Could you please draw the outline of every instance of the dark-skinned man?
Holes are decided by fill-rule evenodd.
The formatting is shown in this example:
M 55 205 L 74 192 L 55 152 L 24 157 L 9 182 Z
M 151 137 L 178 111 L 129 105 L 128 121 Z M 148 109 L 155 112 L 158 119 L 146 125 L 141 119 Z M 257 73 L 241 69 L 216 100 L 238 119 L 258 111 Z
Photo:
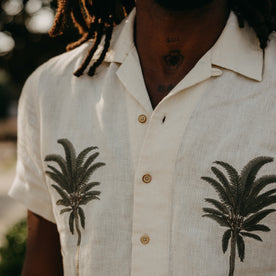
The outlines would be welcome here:
M 275 275 L 275 234 L 276 224 L 274 211 L 275 191 L 268 184 L 275 185 L 276 128 L 275 95 L 276 79 L 275 69 L 276 51 L 275 21 L 275 5 L 273 1 L 213 0 L 176 1 L 168 0 L 136 0 L 136 9 L 133 1 L 105 1 L 83 2 L 83 6 L 60 0 L 55 22 L 50 34 L 54 36 L 61 34 L 70 13 L 82 36 L 78 41 L 68 47 L 69 52 L 52 59 L 37 69 L 27 81 L 20 100 L 17 175 L 10 194 L 28 207 L 28 243 L 23 275 L 98 275 L 165 276 L 169 275 L 220 276 L 224 275 L 247 276 L 259 275 L 270 276 Z

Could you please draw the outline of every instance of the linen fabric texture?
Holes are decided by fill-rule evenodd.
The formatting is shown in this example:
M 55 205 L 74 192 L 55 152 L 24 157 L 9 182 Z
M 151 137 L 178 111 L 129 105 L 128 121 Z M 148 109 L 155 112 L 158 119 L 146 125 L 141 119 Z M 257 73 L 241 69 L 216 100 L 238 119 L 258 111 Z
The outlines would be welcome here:
M 17 173 L 9 195 L 20 201 L 30 210 L 56 224 L 60 235 L 65 276 L 75 275 L 75 258 L 78 236 L 69 232 L 69 213 L 60 214 L 62 206 L 55 204 L 61 197 L 52 186 L 55 182 L 45 174 L 48 162 L 43 161 L 48 154 L 59 154 L 65 158 L 63 147 L 56 141 L 63 138 L 70 140 L 77 154 L 89 146 L 97 146 L 99 154 L 96 161 L 106 163 L 92 174 L 91 181 L 101 182 L 93 189 L 100 191 L 99 200 L 93 200 L 82 206 L 86 219 L 85 229 L 81 228 L 82 240 L 80 246 L 80 275 L 115 276 L 221 276 L 228 275 L 230 246 L 224 255 L 221 246 L 222 236 L 226 228 L 203 216 L 203 207 L 210 207 L 204 198 L 219 199 L 216 191 L 200 177 L 205 176 L 214 177 L 211 168 L 215 161 L 227 162 L 240 171 L 251 160 L 259 156 L 276 157 L 276 73 L 275 69 L 276 51 L 276 34 L 272 34 L 267 48 L 264 53 L 260 48 L 254 31 L 247 26 L 243 29 L 239 29 L 235 15 L 231 13 L 223 32 L 217 42 L 198 62 L 194 67 L 153 110 L 145 86 L 137 52 L 133 41 L 134 9 L 128 18 L 115 28 L 109 52 L 93 78 L 85 75 L 77 78 L 72 75 L 79 66 L 93 42 L 89 41 L 76 49 L 53 58 L 41 66 L 30 76 L 25 85 L 19 103 L 18 130 L 18 150 Z M 236 256 L 235 276 L 276 276 L 276 215 L 272 213 L 263 219 L 262 223 L 270 227 L 271 232 L 259 232 L 262 242 L 245 237 L 245 258 L 243 263 Z M 258 176 L 276 174 L 276 161 L 268 163 L 259 171 Z M 152 176 L 149 183 L 142 182 L 145 174 Z M 139 115 L 146 115 L 146 122 L 138 122 Z M 145 236 L 150 237 L 146 244 L 141 237 Z M 94 60 L 98 57 L 100 50 L 95 55 Z

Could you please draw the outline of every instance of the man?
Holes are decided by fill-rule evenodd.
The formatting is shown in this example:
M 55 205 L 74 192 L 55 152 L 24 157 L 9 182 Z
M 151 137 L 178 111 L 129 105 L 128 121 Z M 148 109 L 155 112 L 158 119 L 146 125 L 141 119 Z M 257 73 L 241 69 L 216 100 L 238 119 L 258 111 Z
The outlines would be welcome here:
M 181 2 L 170 0 L 137 0 L 135 10 L 133 1 L 92 1 L 81 6 L 61 0 L 51 35 L 61 34 L 66 16 L 70 12 L 82 35 L 81 39 L 70 47 L 81 46 L 49 61 L 38 69 L 27 81 L 20 99 L 17 176 L 9 194 L 28 206 L 28 246 L 23 275 L 156 275 L 213 275 L 260 275 L 269 276 L 275 274 L 275 217 L 272 205 L 275 201 L 275 190 L 267 185 L 275 183 L 276 130 L 275 95 L 276 80 L 275 69 L 276 52 L 275 19 L 272 15 L 272 1 L 256 1 L 198 0 Z M 113 29 L 113 23 L 118 23 L 123 16 L 122 10 L 130 15 Z M 254 28 L 249 27 L 245 20 Z

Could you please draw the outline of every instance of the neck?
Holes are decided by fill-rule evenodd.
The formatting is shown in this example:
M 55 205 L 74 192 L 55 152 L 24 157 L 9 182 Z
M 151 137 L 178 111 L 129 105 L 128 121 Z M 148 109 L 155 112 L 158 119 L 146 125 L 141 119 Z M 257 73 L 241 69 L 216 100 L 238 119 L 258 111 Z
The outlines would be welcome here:
M 136 6 L 137 12 L 136 19 L 135 40 L 146 85 L 154 106 L 189 72 L 197 62 L 216 42 L 224 27 L 229 14 L 229 10 L 227 0 L 214 0 L 209 4 L 200 9 L 183 11 L 169 11 L 161 7 L 152 0 L 136 0 Z M 163 96 L 158 96 L 157 103 L 154 103 L 154 95 L 158 93 L 158 88 Z M 160 85 L 160 79 L 165 81 Z

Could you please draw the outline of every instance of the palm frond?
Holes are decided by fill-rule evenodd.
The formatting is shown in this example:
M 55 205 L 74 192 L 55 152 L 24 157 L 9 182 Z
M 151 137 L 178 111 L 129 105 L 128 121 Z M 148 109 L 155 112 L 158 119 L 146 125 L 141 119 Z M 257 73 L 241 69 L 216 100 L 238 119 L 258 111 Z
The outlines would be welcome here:
M 84 193 L 88 191 L 94 187 L 101 184 L 99 183 L 101 182 L 90 182 L 90 183 L 80 186 L 79 185 L 79 190 L 78 190 L 80 194 Z
M 242 236 L 240 235 L 238 235 L 237 240 L 237 242 L 238 254 L 241 262 L 243 262 L 245 255 L 245 244 Z
M 74 234 L 74 221 L 75 219 L 74 212 L 72 211 L 69 217 L 69 228 L 71 233 Z
M 85 195 L 86 198 L 92 196 L 97 196 L 101 194 L 101 192 L 99 191 L 88 191 L 90 192 L 86 192 Z
M 105 165 L 105 163 L 99 162 L 97 163 L 96 163 L 88 168 L 84 173 L 78 180 L 77 186 L 80 186 L 86 184 L 90 177 L 94 172 L 97 169 Z
M 63 188 L 67 185 L 66 184 L 64 180 L 64 178 L 60 177 L 61 176 L 57 174 L 52 171 L 45 171 L 46 175 L 50 178 L 60 186 Z
M 228 210 L 226 205 L 214 199 L 209 198 L 205 198 L 205 201 L 212 204 L 215 207 L 220 211 L 225 214 L 229 214 L 229 210 Z
M 229 229 L 225 231 L 222 238 L 222 248 L 224 254 L 227 251 L 229 242 L 231 235 L 231 229 Z
M 261 224 L 255 224 L 257 225 L 253 225 L 248 227 L 243 227 L 243 230 L 250 231 L 248 232 L 255 231 L 269 232 L 271 229 L 265 225 Z
M 83 170 L 87 170 L 89 167 L 95 160 L 98 156 L 99 154 L 99 152 L 97 152 L 93 154 L 87 158 L 87 159 L 83 165 Z
M 263 193 L 256 198 L 257 201 L 258 199 L 261 200 L 268 197 L 272 195 L 275 195 L 276 193 L 276 188 L 274 189 L 272 189 L 264 193 Z
M 230 206 L 235 207 L 231 205 L 233 204 L 232 203 L 227 194 L 223 186 L 216 180 L 210 177 L 201 177 L 201 179 L 202 179 L 209 183 L 215 189 L 218 194 L 219 197 L 222 202 L 228 206 Z
M 92 195 L 91 195 L 87 197 L 86 197 L 81 200 L 80 201 L 79 205 L 85 205 L 89 202 L 94 199 L 96 199 L 100 200 L 100 198 L 96 196 Z
M 63 147 L 65 152 L 66 160 L 67 165 L 69 173 L 73 183 L 75 182 L 76 163 L 76 154 L 75 149 L 73 145 L 68 139 L 64 138 L 57 140 L 58 144 L 59 142 Z
M 268 185 L 274 183 L 276 183 L 276 175 L 266 175 L 262 177 L 261 177 L 254 182 L 252 190 L 250 194 L 249 195 L 249 200 L 254 199 L 261 191 L 263 189 Z
M 227 218 L 224 216 L 219 216 L 212 214 L 205 214 L 201 216 L 203 217 L 207 217 L 215 221 L 221 226 L 226 227 L 230 227 L 229 223 L 227 222 Z
M 229 190 L 228 195 L 232 197 L 232 206 L 235 211 L 239 205 L 240 199 L 240 182 L 238 173 L 234 167 L 229 164 L 225 162 L 219 161 L 218 161 L 213 162 L 223 167 L 226 171 L 230 179 L 231 185 L 229 188 Z
M 61 187 L 67 191 L 69 193 L 71 192 L 70 187 L 66 178 L 64 177 L 62 173 L 57 170 L 57 169 L 52 166 L 48 165 L 48 168 L 52 170 L 53 171 L 45 171 L 46 175 L 47 175 Z
M 100 152 L 97 152 L 88 157 L 84 164 L 79 169 L 77 177 L 78 177 L 78 185 L 83 185 L 81 184 L 83 177 L 84 179 L 84 176 L 89 168 L 89 167 L 95 160 L 98 157 L 99 153 Z
M 222 212 L 212 208 L 203 208 L 203 211 L 207 213 L 216 215 L 221 216 L 222 216 L 225 214 L 223 213 Z
M 98 195 L 102 194 L 101 193 L 100 191 L 92 191 L 85 193 L 83 198 L 81 199 L 80 204 L 81 205 L 83 205 L 87 203 L 93 199 L 99 199 Z
M 246 232 L 240 232 L 241 235 L 244 236 L 252 238 L 259 241 L 262 241 L 261 237 L 255 234 L 250 233 Z
M 61 199 L 57 201 L 56 204 L 57 205 L 62 205 L 66 207 L 69 206 L 71 206 L 71 202 L 66 199 L 62 200 L 64 199 Z
M 80 168 L 83 163 L 86 156 L 91 150 L 98 149 L 98 147 L 91 146 L 91 147 L 86 148 L 82 151 L 81 151 L 77 157 L 76 164 L 76 168 L 77 170 L 80 169 Z
M 67 181 L 67 179 L 65 175 L 53 166 L 49 165 L 46 166 L 50 169 L 50 173 L 51 172 L 62 178 L 63 180 Z
M 251 201 L 251 204 L 249 205 L 248 206 L 245 211 L 246 211 L 245 214 L 246 216 L 251 213 L 255 213 L 258 212 L 266 207 L 270 206 L 271 205 L 276 203 L 276 195 L 274 196 L 270 196 L 264 195 L 268 193 L 266 193 L 257 197 L 255 201 Z
M 228 194 L 228 196 L 232 198 L 232 204 L 233 210 L 235 210 L 239 207 L 240 203 L 240 184 L 239 175 L 236 169 L 228 163 L 221 161 L 215 161 L 214 163 L 219 165 L 223 167 L 226 171 L 230 179 L 230 183 L 231 183 Z
M 252 215 L 245 220 L 243 224 L 244 227 L 249 227 L 254 225 L 261 221 L 261 220 L 271 213 L 276 211 L 276 209 L 265 209 L 267 210 L 260 211 Z
M 250 193 L 257 174 L 258 172 L 264 165 L 273 161 L 273 158 L 269 157 L 262 156 L 258 157 L 257 157 L 250 161 L 249 162 L 242 170 L 240 176 L 240 181 L 242 189 L 243 198 L 246 199 L 249 194 Z
M 228 180 L 225 176 L 219 169 L 215 167 L 211 167 L 212 172 L 213 172 L 223 186 L 224 186 L 226 194 L 228 195 L 228 197 L 234 207 L 235 204 L 235 198 L 232 193 L 230 184 Z
M 61 210 L 60 213 L 61 214 L 65 213 L 66 212 L 72 211 L 72 208 L 65 208 Z
M 85 214 L 82 208 L 80 207 L 79 206 L 78 211 L 80 218 L 81 225 L 84 230 L 85 228 Z
M 234 186 L 237 186 L 239 181 L 239 177 L 238 173 L 234 167 L 227 163 L 222 161 L 217 161 L 213 162 L 223 167 L 227 172 L 229 176 L 231 184 Z
M 270 184 L 275 182 L 276 180 L 276 176 L 274 175 L 267 175 L 269 176 L 264 176 L 260 178 L 254 182 L 252 190 L 247 199 L 247 200 L 244 201 L 243 208 L 242 212 L 243 216 L 247 216 L 248 214 L 256 212 L 270 205 L 271 204 L 275 203 L 273 199 L 271 200 L 267 200 L 267 198 L 271 195 L 275 193 L 276 189 L 274 189 L 267 191 L 267 192 L 260 195 L 259 194 L 263 188 Z
M 63 200 L 66 200 L 70 202 L 70 196 L 60 187 L 54 184 L 50 186 L 54 187 L 52 188 L 56 188 L 54 189 L 59 193 Z
M 67 166 L 65 159 L 61 156 L 57 154 L 50 154 L 45 157 L 44 161 L 49 162 L 51 162 L 52 161 L 57 163 L 61 169 L 63 174 L 66 178 L 68 177 L 68 173 Z

